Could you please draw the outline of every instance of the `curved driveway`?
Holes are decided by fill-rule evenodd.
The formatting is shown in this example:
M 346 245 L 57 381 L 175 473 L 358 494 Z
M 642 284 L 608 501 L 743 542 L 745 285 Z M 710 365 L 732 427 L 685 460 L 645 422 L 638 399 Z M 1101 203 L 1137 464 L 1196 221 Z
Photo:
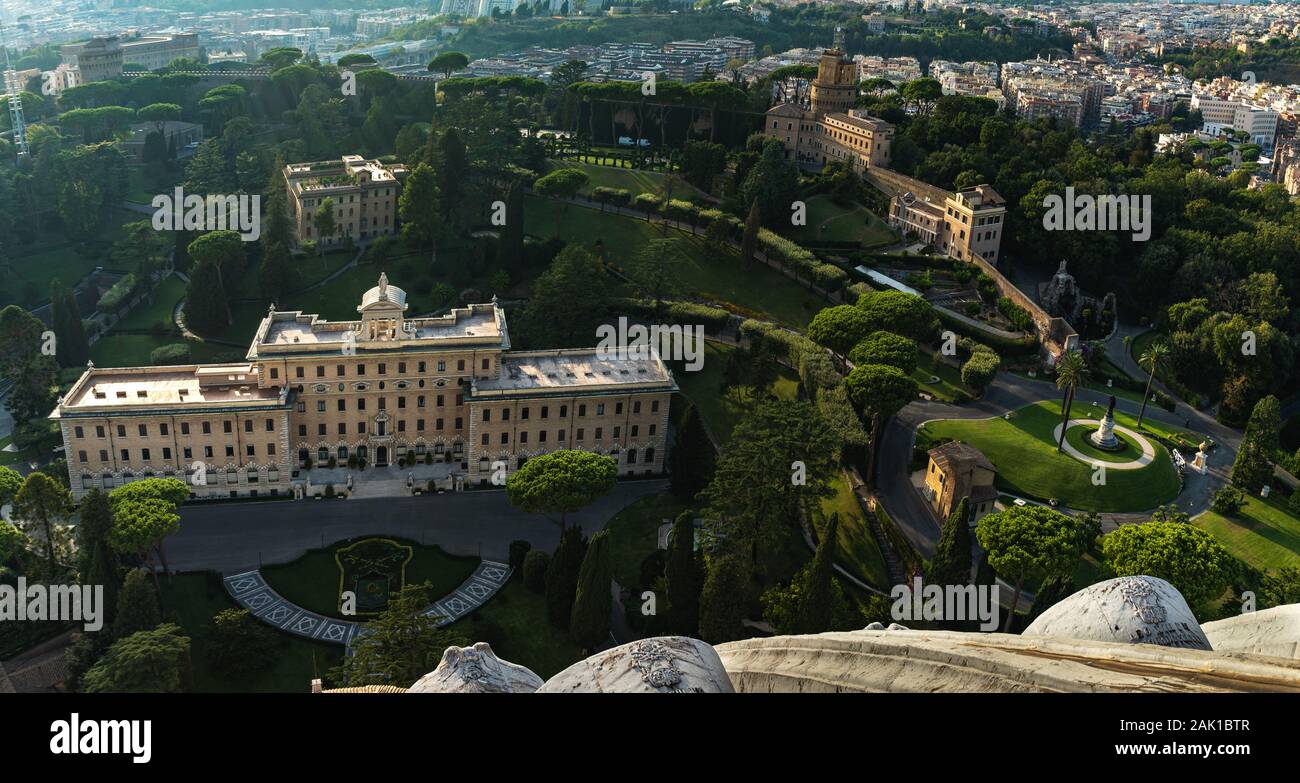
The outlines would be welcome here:
M 931 419 L 979 419 L 997 416 L 1042 400 L 1060 400 L 1062 394 L 1053 383 L 1000 371 L 981 399 L 960 407 L 937 402 L 916 401 L 903 408 L 886 426 L 877 460 L 878 470 L 877 493 L 890 516 L 926 558 L 932 556 L 940 531 L 939 521 L 911 485 L 908 472 L 917 426 Z M 1220 446 L 1211 454 L 1209 476 L 1202 477 L 1189 471 L 1186 486 L 1175 502 L 1180 510 L 1195 515 L 1207 509 L 1214 490 L 1226 482 L 1242 433 L 1221 424 L 1211 417 L 1179 402 L 1173 413 L 1149 404 L 1145 417 L 1210 435 Z M 1149 513 L 1102 514 L 1105 529 L 1149 519 Z M 1080 388 L 1076 393 L 1076 403 L 1105 405 L 1109 396 L 1107 392 Z M 1116 408 L 1136 417 L 1141 403 L 1118 397 Z

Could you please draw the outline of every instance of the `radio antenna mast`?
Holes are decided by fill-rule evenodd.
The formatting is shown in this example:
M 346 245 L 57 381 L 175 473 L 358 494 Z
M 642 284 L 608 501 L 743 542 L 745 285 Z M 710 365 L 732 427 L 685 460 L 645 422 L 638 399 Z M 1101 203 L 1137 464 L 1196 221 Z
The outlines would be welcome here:
M 10 117 L 14 143 L 16 147 L 18 161 L 21 163 L 29 153 L 27 142 L 26 126 L 22 106 L 17 74 L 12 65 L 7 45 L 7 39 L 4 33 L 3 19 L 0 17 L 0 47 L 4 52 L 4 84 Z

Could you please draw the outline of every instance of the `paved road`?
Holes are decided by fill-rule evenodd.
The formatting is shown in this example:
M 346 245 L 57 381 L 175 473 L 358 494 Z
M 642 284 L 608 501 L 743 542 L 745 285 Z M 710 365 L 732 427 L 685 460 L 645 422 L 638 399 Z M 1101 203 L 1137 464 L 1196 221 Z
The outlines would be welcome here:
M 553 551 L 559 540 L 559 527 L 542 516 L 520 512 L 509 504 L 504 491 L 477 490 L 443 495 L 368 499 L 279 501 L 182 506 L 180 531 L 168 539 L 164 548 L 169 568 L 180 571 L 207 570 L 235 573 L 295 559 L 307 550 L 359 535 L 393 535 L 439 545 L 450 554 L 469 555 L 507 562 L 511 540 L 528 540 L 535 547 Z M 567 516 L 569 525 L 580 525 L 588 535 L 602 528 L 612 516 L 640 497 L 667 489 L 667 480 L 620 482 L 609 495 L 583 510 Z
M 887 512 L 925 557 L 931 557 L 940 532 L 940 524 L 929 507 L 911 486 L 908 471 L 917 426 L 931 419 L 977 419 L 993 417 L 1045 399 L 1059 400 L 1061 395 L 1052 382 L 1036 380 L 1004 372 L 999 374 L 980 400 L 961 407 L 935 402 L 918 401 L 910 404 L 891 420 L 885 429 L 878 458 L 878 492 Z M 1177 500 L 1178 508 L 1194 516 L 1207 508 L 1214 490 L 1226 482 L 1242 434 L 1179 402 L 1174 413 L 1149 405 L 1145 417 L 1208 434 L 1220 445 L 1211 458 L 1209 476 L 1203 478 L 1189 472 L 1187 486 Z M 1080 388 L 1076 394 L 1076 411 L 1095 402 L 1106 405 L 1108 393 Z M 1103 514 L 1106 528 L 1148 519 L 1149 513 Z M 1116 408 L 1136 416 L 1140 407 L 1139 402 L 1118 398 Z

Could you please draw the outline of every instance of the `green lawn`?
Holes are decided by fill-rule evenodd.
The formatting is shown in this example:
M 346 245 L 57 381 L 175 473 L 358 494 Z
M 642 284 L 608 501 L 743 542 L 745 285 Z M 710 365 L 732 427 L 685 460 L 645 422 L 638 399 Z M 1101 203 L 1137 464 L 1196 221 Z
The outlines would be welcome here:
M 208 662 L 207 645 L 213 615 L 222 610 L 239 608 L 223 589 L 220 575 L 213 572 L 178 574 L 162 579 L 164 618 L 179 624 L 192 641 L 193 688 L 194 692 L 272 692 L 309 693 L 312 679 L 320 677 L 342 660 L 343 647 L 313 642 L 285 633 L 277 633 L 282 643 L 267 664 L 256 666 L 249 674 L 234 676 L 213 670 Z
M 547 172 L 563 168 L 570 168 L 579 170 L 588 175 L 588 184 L 580 191 L 583 196 L 590 196 L 591 191 L 598 187 L 604 187 L 629 190 L 633 197 L 641 193 L 651 193 L 661 197 L 667 196 L 667 187 L 668 177 L 665 173 L 612 166 L 583 163 L 572 160 L 547 160 Z M 693 188 L 678 179 L 674 187 L 673 198 L 691 201 L 704 201 Z
M 706 343 L 702 368 L 695 372 L 676 372 L 675 377 L 682 391 L 696 406 L 708 429 L 720 442 L 725 443 L 735 426 L 745 414 L 750 403 L 748 396 L 738 397 L 733 391 L 723 395 L 721 388 L 727 363 L 734 348 L 716 343 Z M 793 400 L 797 398 L 798 380 L 792 371 L 782 368 L 777 380 L 773 386 L 773 391 L 779 398 Z
M 25 465 L 39 456 L 35 449 L 31 449 L 15 451 L 6 451 L 5 448 L 11 444 L 13 439 L 11 435 L 0 438 L 0 465 L 12 465 L 21 464 Z
M 788 236 L 796 242 L 856 242 L 867 248 L 891 244 L 898 241 L 898 235 L 877 216 L 865 207 L 857 204 L 842 206 L 835 203 L 831 196 L 823 194 L 806 199 L 807 221 L 805 226 L 794 228 Z
M 938 401 L 947 402 L 955 402 L 959 393 L 971 397 L 975 396 L 973 391 L 962 384 L 960 370 L 944 362 L 939 361 L 927 350 L 923 348 L 919 351 L 917 366 L 910 375 L 917 383 L 921 391 L 928 393 Z M 931 382 L 931 377 L 939 377 L 938 382 Z
M 1009 421 L 1002 418 L 969 421 L 949 420 L 931 422 L 921 429 L 925 437 L 949 437 L 969 443 L 982 451 L 998 470 L 997 483 L 999 487 L 1014 494 L 1041 500 L 1055 499 L 1071 508 L 1104 512 L 1143 511 L 1172 501 L 1180 491 L 1178 477 L 1167 451 L 1158 445 L 1153 463 L 1137 470 L 1106 471 L 1104 486 L 1093 485 L 1093 467 L 1057 450 L 1052 434 L 1060 418 L 1059 405 L 1053 401 L 1043 401 L 1014 412 Z M 1132 417 L 1116 411 L 1116 423 L 1132 428 L 1136 424 Z M 1071 418 L 1082 418 L 1090 413 L 1076 406 Z M 1153 429 L 1169 433 L 1169 428 L 1152 422 Z
M 119 322 L 111 331 L 91 345 L 91 359 L 100 367 L 146 366 L 151 363 L 151 351 L 163 345 L 186 342 L 174 325 L 172 319 L 173 307 L 185 297 L 186 286 L 179 278 L 172 276 L 162 280 L 153 292 L 153 301 L 134 310 Z M 194 361 L 237 361 L 243 357 L 244 350 L 232 347 L 188 341 Z M 122 334 L 127 330 L 157 330 L 152 334 Z M 257 324 L 255 320 L 247 332 L 250 338 Z
M 566 632 L 551 625 L 547 619 L 544 596 L 530 592 L 516 575 L 479 610 L 446 627 L 462 634 L 472 642 L 486 641 L 500 658 L 529 668 L 541 678 L 547 679 L 585 657 Z
M 1283 499 L 1279 497 L 1261 498 L 1257 496 L 1248 496 L 1246 504 L 1237 517 L 1228 517 L 1209 511 L 1192 519 L 1193 524 L 1211 533 L 1231 554 L 1257 569 L 1274 569 L 1286 566 L 1300 567 L 1300 520 L 1287 508 Z
M 1142 453 L 1142 448 L 1134 439 L 1122 432 L 1117 431 L 1113 432 L 1122 447 L 1115 451 L 1109 451 L 1098 448 L 1091 443 L 1090 437 L 1095 430 L 1096 426 L 1077 426 L 1069 429 L 1066 433 L 1066 442 L 1070 444 L 1089 457 L 1104 462 L 1123 463 L 1139 458 Z M 1159 448 L 1158 444 L 1152 443 L 1153 447 Z
M 641 584 L 640 575 L 642 561 L 658 549 L 658 530 L 665 520 L 671 523 L 688 506 L 669 493 L 642 497 L 614 516 L 605 527 L 609 534 L 609 545 L 613 567 L 614 578 L 620 585 L 629 587 Z
M 268 585 L 287 600 L 311 611 L 330 616 L 342 617 L 339 611 L 340 570 L 334 557 L 337 550 L 354 542 L 337 542 L 324 549 L 311 550 L 291 563 L 262 567 L 261 572 Z M 392 539 L 412 547 L 414 554 L 405 571 L 405 584 L 416 584 L 427 581 L 432 583 L 431 600 L 437 600 L 450 593 L 468 578 L 478 564 L 477 558 L 452 557 L 436 546 L 427 546 L 406 540 Z
M 674 269 L 681 295 L 728 303 L 734 312 L 780 323 L 801 330 L 826 302 L 779 272 L 757 262 L 748 268 L 743 267 L 738 252 L 730 248 L 717 252 L 704 239 L 670 229 L 666 237 L 676 240 L 679 261 Z M 562 207 L 555 202 L 531 196 L 525 202 L 525 217 L 528 233 L 545 239 L 555 235 L 557 212 L 562 211 L 560 236 L 573 243 L 581 244 L 603 255 L 607 262 L 617 267 L 652 240 L 664 237 L 661 228 L 642 220 L 569 204 Z
M 826 520 L 831 513 L 839 513 L 839 524 L 837 533 L 838 549 L 836 560 L 839 565 L 862 580 L 880 589 L 887 591 L 891 588 L 891 581 L 885 561 L 858 502 L 845 477 L 842 473 L 831 482 L 836 494 L 823 500 L 821 506 L 822 515 L 813 515 L 819 536 L 824 533 Z
M 85 241 L 69 241 L 64 235 L 42 235 L 40 241 L 30 245 L 18 247 L 0 268 L 4 272 L 0 283 L 0 302 L 21 302 L 29 307 L 49 301 L 50 282 L 57 278 L 70 288 L 98 266 L 113 268 L 117 265 L 106 256 L 111 244 L 122 236 L 121 227 L 123 223 L 146 219 L 147 216 L 120 210 L 113 210 L 112 215 L 100 233 Z

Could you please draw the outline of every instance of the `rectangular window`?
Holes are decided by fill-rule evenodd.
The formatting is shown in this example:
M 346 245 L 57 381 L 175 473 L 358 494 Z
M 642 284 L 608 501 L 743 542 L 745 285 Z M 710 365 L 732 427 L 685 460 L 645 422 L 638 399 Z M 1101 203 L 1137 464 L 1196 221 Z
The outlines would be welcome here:
M 318 400 L 316 404 L 316 408 L 317 412 L 325 412 L 326 408 L 326 404 L 325 400 Z
M 502 421 L 508 421 L 510 418 L 510 409 L 506 408 L 502 410 L 502 415 L 501 417 Z
M 528 432 L 519 432 L 519 444 L 526 444 L 528 440 Z
M 87 452 L 83 450 L 78 451 L 79 462 L 84 463 L 88 462 Z
M 163 447 L 163 458 L 167 460 L 171 460 L 171 451 L 170 447 Z
M 584 428 L 578 428 L 576 432 L 575 440 L 580 441 L 584 440 Z
M 96 425 L 96 437 L 101 439 L 105 437 L 105 428 L 101 425 Z M 184 434 L 188 434 L 187 429 Z M 186 424 L 182 426 L 187 426 Z
M 325 423 L 318 423 L 318 434 L 324 436 L 327 432 Z
M 344 364 L 336 364 L 336 377 L 344 377 L 346 372 Z
M 336 407 L 338 412 L 346 412 L 346 398 L 341 398 L 337 400 Z
M 122 438 L 126 438 L 126 430 L 124 425 L 117 425 L 117 433 L 118 437 Z
M 501 437 L 500 441 L 502 445 L 508 444 L 509 440 L 509 433 L 504 432 L 501 433 Z
M 325 377 L 325 369 L 323 365 L 317 365 L 316 368 L 316 377 L 321 378 Z
M 406 362 L 398 362 L 398 374 L 406 374 Z
M 229 434 L 233 432 L 233 428 L 232 421 L 228 420 L 223 420 L 223 429 L 226 434 Z
M 244 433 L 251 433 L 253 430 L 253 424 L 251 419 L 245 419 L 244 422 Z
M 634 401 L 632 413 L 635 414 L 641 414 L 641 401 Z
M 377 372 L 380 376 L 386 374 L 386 363 L 379 363 Z
M 465 361 L 462 359 L 457 361 L 457 371 L 464 371 L 465 367 Z

